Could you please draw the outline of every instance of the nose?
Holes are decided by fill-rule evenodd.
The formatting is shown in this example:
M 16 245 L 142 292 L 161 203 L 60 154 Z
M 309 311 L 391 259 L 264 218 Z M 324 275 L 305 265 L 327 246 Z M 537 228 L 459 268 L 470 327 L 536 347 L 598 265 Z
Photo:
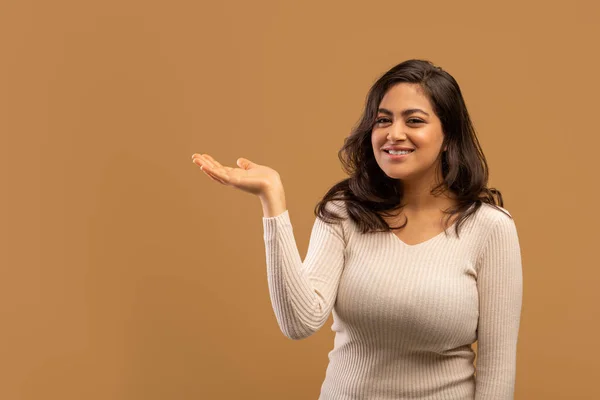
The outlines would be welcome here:
M 388 132 L 387 139 L 393 142 L 401 140 L 406 140 L 406 134 L 404 130 L 403 124 L 399 123 L 394 123 L 388 128 Z

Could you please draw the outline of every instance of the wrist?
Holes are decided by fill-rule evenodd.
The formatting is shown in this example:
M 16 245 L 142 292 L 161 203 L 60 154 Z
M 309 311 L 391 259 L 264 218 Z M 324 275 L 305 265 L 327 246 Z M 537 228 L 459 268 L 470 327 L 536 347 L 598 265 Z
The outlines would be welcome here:
M 259 197 L 261 201 L 264 217 L 271 217 L 279 215 L 283 213 L 287 208 L 285 198 L 285 194 L 282 188 L 277 190 L 273 190 L 267 191 L 260 195 Z

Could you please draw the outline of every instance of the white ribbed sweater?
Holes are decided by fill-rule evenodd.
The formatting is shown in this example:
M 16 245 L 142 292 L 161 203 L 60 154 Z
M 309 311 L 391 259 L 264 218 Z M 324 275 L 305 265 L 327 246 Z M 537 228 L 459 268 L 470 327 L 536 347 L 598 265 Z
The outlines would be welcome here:
M 333 311 L 335 338 L 319 400 L 461 399 L 478 400 L 513 400 L 516 371 L 516 353 L 522 301 L 522 271 L 520 247 L 514 220 L 485 203 L 461 226 L 460 237 L 456 237 L 453 224 L 447 231 L 416 245 L 405 244 L 392 231 L 362 234 L 348 217 L 342 201 L 327 203 L 327 208 L 346 218 L 342 223 L 326 223 L 319 218 L 315 219 L 306 256 L 302 262 L 295 240 L 288 210 L 274 217 L 263 217 L 268 281 L 272 304 L 280 328 L 287 337 L 294 339 L 306 338 L 321 328 Z M 477 372 L 473 364 L 476 355 L 471 346 L 477 340 Z

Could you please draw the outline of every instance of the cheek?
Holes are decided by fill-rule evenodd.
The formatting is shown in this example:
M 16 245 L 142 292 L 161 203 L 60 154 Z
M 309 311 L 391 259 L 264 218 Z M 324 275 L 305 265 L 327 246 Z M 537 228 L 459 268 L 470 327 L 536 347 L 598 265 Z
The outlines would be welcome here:
M 371 144 L 373 148 L 374 152 L 376 152 L 382 147 L 385 142 L 385 137 L 384 137 L 380 134 L 378 134 L 375 130 L 371 135 Z
M 378 141 L 382 138 L 382 134 L 376 129 L 372 129 L 370 136 L 371 136 L 371 141 L 374 142 Z
M 419 132 L 413 136 L 413 141 L 417 147 L 423 149 L 427 149 L 427 151 L 437 151 L 443 142 L 443 136 L 436 134 L 431 133 L 433 132 Z

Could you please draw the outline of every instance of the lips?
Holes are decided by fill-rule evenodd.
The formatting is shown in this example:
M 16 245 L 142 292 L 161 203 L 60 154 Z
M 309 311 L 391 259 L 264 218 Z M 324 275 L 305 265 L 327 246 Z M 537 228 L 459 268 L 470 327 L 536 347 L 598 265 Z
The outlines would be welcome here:
M 415 151 L 410 151 L 406 153 L 400 154 L 393 154 L 389 153 L 389 149 L 388 151 L 384 150 L 385 155 L 384 158 L 389 161 L 394 163 L 399 162 L 397 163 L 403 162 L 409 158 L 409 156 Z
M 409 151 L 408 155 L 409 154 L 415 151 L 413 150 L 415 149 L 383 149 L 383 151 L 389 154 L 392 154 L 388 152 L 391 150 L 398 151 Z
M 413 151 L 416 149 L 412 148 L 396 146 L 388 146 L 390 147 L 385 147 L 381 149 L 384 151 L 392 150 L 399 151 Z

